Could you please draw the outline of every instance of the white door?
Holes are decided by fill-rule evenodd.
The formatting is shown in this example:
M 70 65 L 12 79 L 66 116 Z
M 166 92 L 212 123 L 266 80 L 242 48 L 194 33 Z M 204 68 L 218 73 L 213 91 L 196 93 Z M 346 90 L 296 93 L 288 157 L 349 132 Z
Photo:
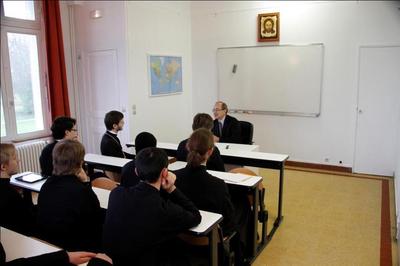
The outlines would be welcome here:
M 380 175 L 393 176 L 396 165 L 396 150 L 400 124 L 400 46 L 394 46 L 390 47 L 360 47 L 359 74 L 358 108 L 354 168 L 354 172 Z
M 78 94 L 80 112 L 78 125 L 81 129 L 82 134 L 81 139 L 85 146 L 87 152 L 97 153 L 100 154 L 100 144 L 101 138 L 106 130 L 104 123 L 104 117 L 106 113 L 112 110 L 117 110 L 123 112 L 125 117 L 125 130 L 119 133 L 119 137 L 122 143 L 126 143 L 130 139 L 129 130 L 129 123 L 126 111 L 127 101 L 127 83 L 126 70 L 127 66 L 125 4 L 123 1 L 114 2 L 110 1 L 83 1 L 78 5 L 74 5 L 74 25 L 77 62 L 78 86 Z M 98 18 L 93 17 L 96 12 L 101 16 Z

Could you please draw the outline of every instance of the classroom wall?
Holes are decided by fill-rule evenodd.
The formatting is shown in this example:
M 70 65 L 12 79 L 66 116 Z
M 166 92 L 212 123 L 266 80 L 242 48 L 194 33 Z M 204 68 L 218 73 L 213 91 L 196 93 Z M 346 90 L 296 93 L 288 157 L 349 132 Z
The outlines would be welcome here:
M 233 115 L 242 120 L 247 120 L 255 124 L 254 141 L 261 146 L 261 151 L 289 154 L 291 160 L 339 165 L 340 160 L 344 166 L 353 166 L 356 124 L 358 61 L 358 50 L 360 45 L 384 45 L 400 43 L 400 16 L 398 2 L 371 2 L 367 1 L 347 2 L 325 2 L 321 1 L 295 2 L 260 1 L 254 2 L 192 2 L 192 41 L 193 63 L 193 112 L 210 112 L 217 97 L 217 72 L 216 51 L 218 47 L 257 46 L 256 23 L 257 14 L 279 11 L 281 18 L 280 44 L 294 44 L 323 43 L 325 47 L 321 117 L 315 118 L 261 115 Z
M 153 133 L 159 141 L 172 142 L 177 142 L 187 137 L 191 130 L 192 110 L 192 66 L 190 2 L 143 2 L 129 1 L 127 4 L 128 54 L 128 83 L 129 107 L 130 130 L 133 137 L 142 131 L 148 131 Z M 183 94 L 157 97 L 149 97 L 149 86 L 147 54 L 160 55 L 175 55 L 182 56 Z M 136 106 L 136 114 L 133 114 L 133 106 Z

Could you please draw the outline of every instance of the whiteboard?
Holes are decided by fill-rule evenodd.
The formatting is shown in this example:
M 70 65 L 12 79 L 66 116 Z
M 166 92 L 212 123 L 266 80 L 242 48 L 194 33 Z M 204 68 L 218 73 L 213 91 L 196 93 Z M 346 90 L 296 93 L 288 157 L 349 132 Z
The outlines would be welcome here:
M 289 45 L 267 46 L 220 48 L 217 51 L 218 75 L 218 93 L 219 99 L 227 103 L 231 112 L 248 113 L 274 114 L 281 115 L 319 116 L 321 107 L 321 99 L 323 64 L 324 46 L 320 44 L 312 44 L 310 45 Z

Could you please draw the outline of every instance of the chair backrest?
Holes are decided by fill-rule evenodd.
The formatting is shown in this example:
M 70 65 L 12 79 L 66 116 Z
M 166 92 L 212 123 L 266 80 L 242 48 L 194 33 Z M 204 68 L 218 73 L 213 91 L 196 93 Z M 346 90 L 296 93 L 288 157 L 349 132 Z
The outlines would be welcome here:
M 254 127 L 252 123 L 245 121 L 238 121 L 240 122 L 241 130 L 241 143 L 244 144 L 253 144 L 253 133 Z
M 257 176 L 257 174 L 253 171 L 247 168 L 241 167 L 236 168 L 232 169 L 228 172 L 233 173 L 237 173 L 244 174 L 252 176 Z
M 92 184 L 92 186 L 108 190 L 110 190 L 110 191 L 117 187 L 118 183 L 108 178 L 104 177 L 100 177 L 95 179 L 91 182 Z

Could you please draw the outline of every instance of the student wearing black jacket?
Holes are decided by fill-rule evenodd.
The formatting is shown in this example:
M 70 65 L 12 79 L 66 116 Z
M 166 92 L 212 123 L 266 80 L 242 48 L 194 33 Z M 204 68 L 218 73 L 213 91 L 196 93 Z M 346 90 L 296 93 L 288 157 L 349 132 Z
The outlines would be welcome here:
M 51 243 L 66 249 L 74 251 L 78 250 L 99 251 L 101 244 L 101 238 L 102 224 L 104 220 L 104 214 L 101 208 L 97 197 L 90 186 L 89 179 L 82 168 L 85 151 L 83 145 L 77 141 L 69 140 L 64 140 L 57 143 L 53 151 L 54 175 L 47 179 L 41 189 L 38 200 L 38 211 L 37 218 L 40 237 Z
M 238 232 L 236 236 L 233 240 L 232 246 L 235 251 L 236 265 L 242 265 L 244 255 L 245 243 L 241 242 L 242 237 L 240 232 L 246 231 L 248 218 L 247 212 L 242 215 L 238 215 L 236 207 L 233 203 L 227 186 L 224 181 L 207 173 L 206 162 L 213 152 L 214 142 L 212 133 L 208 129 L 200 128 L 193 132 L 188 141 L 187 146 L 189 153 L 187 159 L 188 162 L 186 167 L 175 172 L 177 177 L 176 186 L 195 203 L 198 208 L 204 210 L 222 214 L 223 215 L 222 228 L 224 235 L 229 235 L 234 231 Z M 240 209 L 240 214 L 243 212 Z
M 102 156 L 103 155 L 116 157 L 123 158 L 134 159 L 134 155 L 127 153 L 123 151 L 121 143 L 117 135 L 119 131 L 123 130 L 124 122 L 124 117 L 122 113 L 114 110 L 109 112 L 105 115 L 104 122 L 107 130 L 103 136 L 101 140 L 100 148 Z
M 41 168 L 41 174 L 47 177 L 52 175 L 53 170 L 53 166 L 52 153 L 54 148 L 58 141 L 65 139 L 78 140 L 78 134 L 76 126 L 76 119 L 68 117 L 57 117 L 54 121 L 51 127 L 53 142 L 44 147 L 41 153 L 39 160 Z
M 193 131 L 200 128 L 205 128 L 209 130 L 213 129 L 213 121 L 211 116 L 205 113 L 198 113 L 193 119 L 192 127 Z M 216 147 L 214 147 L 213 151 L 206 164 L 208 170 L 225 171 L 224 163 L 221 157 L 219 149 Z M 179 143 L 177 151 L 177 161 L 187 161 L 188 152 L 187 148 L 187 144 L 188 138 Z
M 121 186 L 128 187 L 134 186 L 138 184 L 140 180 L 136 173 L 135 168 L 135 160 L 133 160 L 124 165 L 121 171 Z M 137 155 L 142 149 L 150 147 L 156 147 L 157 143 L 155 136 L 148 132 L 141 132 L 136 136 L 135 141 L 135 150 Z
M 16 189 L 10 185 L 10 177 L 18 172 L 18 161 L 16 150 L 14 144 L 2 143 L 0 145 L 1 168 L 0 189 L 0 225 L 14 231 L 27 235 L 34 235 L 36 227 L 35 218 L 35 212 L 30 193 L 24 193 L 24 195 L 19 194 Z
M 103 232 L 103 243 L 106 253 L 113 259 L 114 265 L 120 266 L 131 265 L 179 265 L 180 250 L 175 250 L 173 245 L 176 235 L 200 223 L 201 219 L 199 211 L 192 202 L 185 197 L 174 185 L 176 176 L 167 170 L 168 158 L 163 150 L 155 148 L 145 148 L 136 155 L 136 167 L 139 177 L 143 180 L 137 186 L 128 188 L 118 187 L 111 192 Z M 165 197 L 161 196 L 161 188 L 165 193 Z

